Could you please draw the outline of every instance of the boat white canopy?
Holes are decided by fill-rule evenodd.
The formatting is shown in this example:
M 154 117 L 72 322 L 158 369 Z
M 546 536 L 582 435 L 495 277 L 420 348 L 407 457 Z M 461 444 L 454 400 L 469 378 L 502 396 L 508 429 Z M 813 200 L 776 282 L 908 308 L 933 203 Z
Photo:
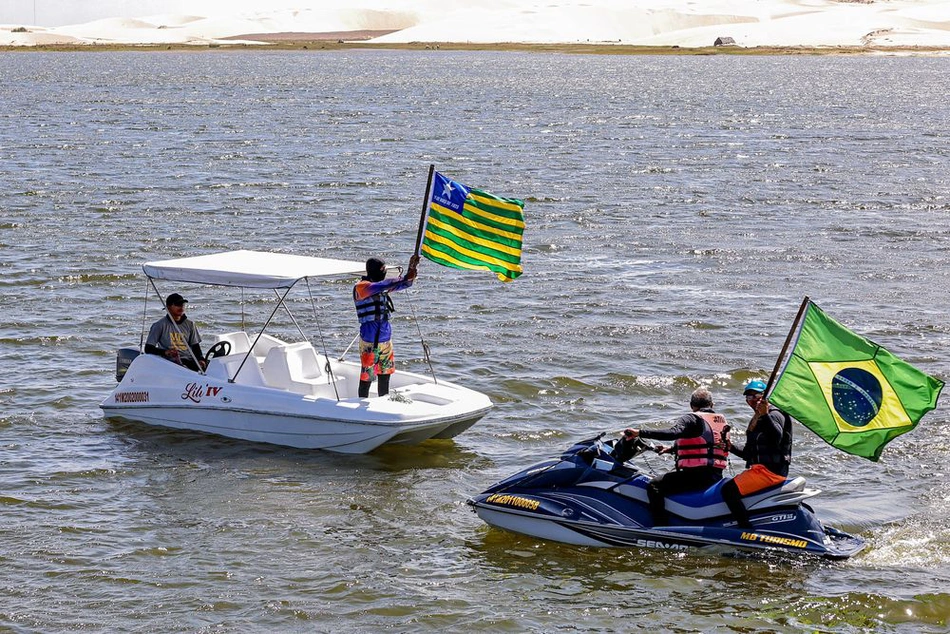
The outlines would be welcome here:
M 361 262 L 247 250 L 237 250 L 200 256 L 152 262 L 143 265 L 144 272 L 150 278 L 172 281 L 247 288 L 291 288 L 300 278 L 321 277 L 365 272 L 365 265 Z

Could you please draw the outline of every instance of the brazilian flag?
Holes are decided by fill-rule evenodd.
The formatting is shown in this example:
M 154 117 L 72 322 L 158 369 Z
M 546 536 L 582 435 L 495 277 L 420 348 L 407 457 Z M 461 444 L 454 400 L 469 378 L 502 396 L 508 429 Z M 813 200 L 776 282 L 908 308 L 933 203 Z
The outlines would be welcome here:
M 795 418 L 833 446 L 849 453 L 877 461 L 885 445 L 894 438 L 913 429 L 925 413 L 934 409 L 944 383 L 896 357 L 880 346 L 856 334 L 829 317 L 809 300 L 798 337 L 787 363 L 769 395 L 769 401 Z
M 428 259 L 451 268 L 493 271 L 501 281 L 511 281 L 522 274 L 521 260 L 523 233 L 525 225 L 523 212 L 524 202 L 518 199 L 502 198 L 481 190 L 462 185 L 435 171 L 428 203 L 421 249 L 421 253 Z

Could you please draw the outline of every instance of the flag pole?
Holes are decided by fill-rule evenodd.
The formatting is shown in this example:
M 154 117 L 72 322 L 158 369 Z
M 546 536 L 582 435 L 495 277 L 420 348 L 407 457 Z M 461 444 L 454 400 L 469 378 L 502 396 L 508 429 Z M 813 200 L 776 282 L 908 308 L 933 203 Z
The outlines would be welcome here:
M 759 404 L 760 408 L 767 401 L 769 394 L 793 336 L 811 299 L 806 295 L 803 300 L 780 353 L 777 359 L 767 383 L 766 389 L 763 393 L 766 400 Z M 756 408 L 748 424 L 748 430 L 753 430 L 760 416 L 759 408 Z
M 414 252 L 414 257 L 419 257 L 431 199 L 431 191 L 434 172 L 434 164 L 430 164 L 427 181 L 425 196 L 420 217 L 418 230 Z M 426 343 L 422 334 L 418 319 L 416 317 L 414 307 L 410 300 L 410 309 L 413 315 L 413 320 L 416 325 L 423 351 L 424 358 L 429 368 L 434 384 L 438 384 L 434 369 L 431 362 L 430 352 L 428 344 Z
M 806 295 L 801 304 L 792 326 L 789 331 L 788 335 L 768 381 L 765 394 L 768 395 L 772 387 L 779 369 L 788 349 L 789 345 L 807 307 L 810 302 L 810 298 Z
M 414 253 L 417 257 L 419 255 L 428 213 L 434 170 L 434 164 L 430 164 L 424 200 L 420 217 Z

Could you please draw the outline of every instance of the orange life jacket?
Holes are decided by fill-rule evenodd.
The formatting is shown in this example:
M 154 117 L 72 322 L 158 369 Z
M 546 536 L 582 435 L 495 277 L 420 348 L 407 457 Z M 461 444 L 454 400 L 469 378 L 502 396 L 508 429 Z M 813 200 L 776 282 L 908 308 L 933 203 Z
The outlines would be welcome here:
M 693 413 L 704 420 L 704 429 L 702 435 L 695 437 L 676 439 L 674 443 L 676 458 L 676 470 L 705 467 L 713 467 L 717 469 L 726 469 L 730 446 L 730 428 L 724 416 L 716 413 L 699 411 Z

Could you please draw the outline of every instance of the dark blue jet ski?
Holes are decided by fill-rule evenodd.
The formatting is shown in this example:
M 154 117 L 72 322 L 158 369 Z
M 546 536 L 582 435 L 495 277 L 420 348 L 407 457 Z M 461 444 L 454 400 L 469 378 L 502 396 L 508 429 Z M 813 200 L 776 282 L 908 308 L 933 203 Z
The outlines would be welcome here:
M 674 495 L 667 498 L 669 525 L 654 527 L 649 509 L 646 487 L 650 478 L 637 470 L 630 462 L 620 463 L 611 456 L 612 442 L 601 442 L 602 436 L 578 443 L 557 458 L 543 461 L 501 481 L 468 501 L 480 518 L 492 526 L 538 538 L 585 546 L 640 547 L 679 551 L 714 552 L 771 552 L 815 555 L 830 559 L 846 559 L 866 547 L 865 540 L 822 524 L 805 501 L 821 491 L 807 488 L 803 477 L 788 478 L 785 483 L 744 497 L 753 529 L 738 528 L 719 492 L 724 480 L 705 491 Z M 635 456 L 652 447 L 640 440 Z

